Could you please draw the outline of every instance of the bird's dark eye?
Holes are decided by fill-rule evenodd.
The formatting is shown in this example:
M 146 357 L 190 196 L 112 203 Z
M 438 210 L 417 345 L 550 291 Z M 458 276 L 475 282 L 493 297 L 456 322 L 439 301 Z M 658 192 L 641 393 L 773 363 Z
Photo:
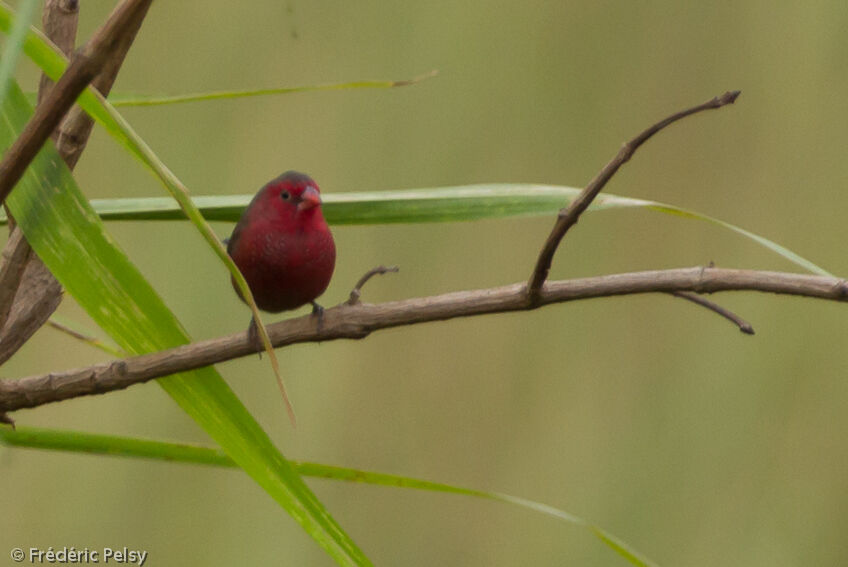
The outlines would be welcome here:
M 287 191 L 283 191 L 280 195 L 283 200 L 288 200 L 291 198 L 291 194 Z

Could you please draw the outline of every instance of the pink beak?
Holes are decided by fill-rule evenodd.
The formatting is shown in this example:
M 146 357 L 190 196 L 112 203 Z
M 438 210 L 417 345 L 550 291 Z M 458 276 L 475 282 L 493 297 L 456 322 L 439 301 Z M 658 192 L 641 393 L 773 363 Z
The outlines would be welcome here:
M 314 187 L 310 186 L 305 189 L 301 195 L 300 201 L 297 206 L 298 211 L 302 211 L 311 209 L 321 205 L 321 200 L 320 195 Z

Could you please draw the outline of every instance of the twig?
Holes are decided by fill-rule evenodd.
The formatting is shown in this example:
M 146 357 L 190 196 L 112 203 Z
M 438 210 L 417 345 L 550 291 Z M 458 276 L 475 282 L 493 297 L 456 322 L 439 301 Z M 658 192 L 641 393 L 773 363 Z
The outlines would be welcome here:
M 622 165 L 627 162 L 641 145 L 657 132 L 676 121 L 703 110 L 716 109 L 734 102 L 741 91 L 731 91 L 697 106 L 676 113 L 653 125 L 625 144 L 618 153 L 596 176 L 568 206 L 559 212 L 557 221 L 542 248 L 527 287 L 527 300 L 532 305 L 537 305 L 541 289 L 548 276 L 555 252 L 566 232 L 576 223 L 581 215 Z
M 249 355 L 257 351 L 257 346 L 250 341 L 245 331 L 231 335 L 198 342 L 159 352 L 94 365 L 90 367 L 11 380 L 0 380 L 0 414 L 76 397 L 108 392 L 163 376 Z M 284 321 L 268 326 L 269 337 L 276 348 L 298 343 L 325 341 L 339 339 L 361 339 L 380 329 L 486 314 L 534 309 L 526 300 L 526 284 L 518 283 L 507 286 L 376 304 L 339 305 L 325 311 L 323 327 L 318 331 L 310 315 Z M 548 282 L 540 293 L 540 305 L 602 297 L 642 293 L 687 291 L 697 293 L 745 290 L 802 296 L 848 302 L 848 282 L 837 278 L 774 272 L 695 267 L 678 269 L 630 273 Z
M 0 202 L 4 202 L 8 195 L 20 179 L 32 160 L 79 95 L 104 67 L 112 51 L 119 46 L 125 30 L 143 18 L 152 0 L 124 0 L 112 13 L 106 22 L 82 49 L 75 54 L 65 72 L 39 106 L 19 137 L 7 151 L 0 163 Z
M 357 305 L 360 301 L 362 288 L 374 275 L 382 275 L 391 272 L 395 273 L 399 271 L 399 267 L 397 265 L 388 267 L 381 265 L 366 272 L 358 281 L 351 292 L 348 300 L 345 304 L 350 305 Z
M 729 310 L 695 293 L 686 291 L 674 291 L 671 295 L 687 300 L 704 307 L 718 314 L 736 325 L 742 333 L 754 336 L 755 332 L 751 324 Z

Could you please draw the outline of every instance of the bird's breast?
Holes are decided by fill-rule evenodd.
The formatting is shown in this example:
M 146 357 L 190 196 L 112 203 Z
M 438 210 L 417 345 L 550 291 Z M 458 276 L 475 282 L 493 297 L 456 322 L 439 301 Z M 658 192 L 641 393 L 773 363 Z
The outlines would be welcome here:
M 260 225 L 256 225 L 243 231 L 231 255 L 247 281 L 259 307 L 266 311 L 277 312 L 296 308 L 312 301 L 325 291 L 333 273 L 335 262 L 335 248 L 331 233 L 324 224 L 323 229 L 286 231 Z

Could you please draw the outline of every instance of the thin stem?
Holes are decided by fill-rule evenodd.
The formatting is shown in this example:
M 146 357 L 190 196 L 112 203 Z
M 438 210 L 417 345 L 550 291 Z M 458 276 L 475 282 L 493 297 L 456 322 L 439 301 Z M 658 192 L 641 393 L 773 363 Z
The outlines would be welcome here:
M 711 301 L 696 293 L 685 291 L 675 291 L 670 295 L 684 299 L 708 309 L 723 317 L 737 326 L 742 333 L 754 336 L 755 332 L 751 324 L 746 321 L 731 311 Z

